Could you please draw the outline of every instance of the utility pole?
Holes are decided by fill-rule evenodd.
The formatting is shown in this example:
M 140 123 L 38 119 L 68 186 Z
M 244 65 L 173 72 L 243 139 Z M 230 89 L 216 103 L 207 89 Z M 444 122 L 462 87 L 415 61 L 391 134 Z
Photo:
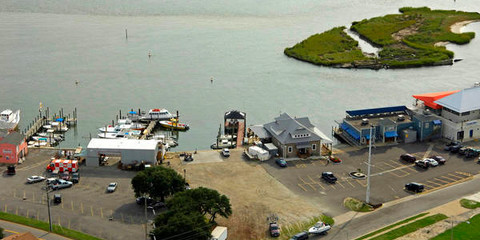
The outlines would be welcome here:
M 49 182 L 45 181 L 46 183 L 47 205 L 48 211 L 49 227 L 49 231 L 52 232 L 52 228 L 51 215 L 50 205 L 49 190 L 48 183 Z
M 370 126 L 370 131 L 369 148 L 368 160 L 367 167 L 368 165 L 367 176 L 367 181 L 366 198 L 366 202 L 367 204 L 370 203 L 370 186 L 371 162 L 371 152 L 372 142 L 374 139 L 373 135 L 372 137 L 373 126 L 374 125 Z
M 145 240 L 148 240 L 148 231 L 147 229 L 148 225 L 147 210 L 147 196 L 144 196 L 144 202 L 145 218 Z

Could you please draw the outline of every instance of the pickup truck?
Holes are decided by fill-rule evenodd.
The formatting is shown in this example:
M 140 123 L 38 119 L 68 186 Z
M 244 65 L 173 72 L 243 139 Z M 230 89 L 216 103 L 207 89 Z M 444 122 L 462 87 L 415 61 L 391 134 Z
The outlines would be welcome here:
M 321 178 L 325 180 L 326 182 L 330 183 L 334 183 L 338 180 L 337 179 L 333 174 L 332 172 L 322 172 Z

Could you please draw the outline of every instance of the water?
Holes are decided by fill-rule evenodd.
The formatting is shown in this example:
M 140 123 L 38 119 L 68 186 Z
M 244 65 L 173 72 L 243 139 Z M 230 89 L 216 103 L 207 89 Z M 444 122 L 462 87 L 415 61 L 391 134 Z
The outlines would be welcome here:
M 39 102 L 53 111 L 63 107 L 66 113 L 78 107 L 79 123 L 77 130 L 69 132 L 63 146 L 87 145 L 90 134 L 95 137 L 97 128 L 111 122 L 119 110 L 144 109 L 164 107 L 171 111 L 180 110 L 181 120 L 192 126 L 188 132 L 180 133 L 178 150 L 207 149 L 214 140 L 225 111 L 235 109 L 247 112 L 247 125 L 270 122 L 283 111 L 293 116 L 308 116 L 319 129 L 329 134 L 334 121 L 342 118 L 346 110 L 413 103 L 413 94 L 466 88 L 478 81 L 480 53 L 478 37 L 469 44 L 462 46 L 448 45 L 458 58 L 465 59 L 452 66 L 398 70 L 348 70 L 319 67 L 286 57 L 283 50 L 313 34 L 322 32 L 336 26 L 349 26 L 352 21 L 396 12 L 402 6 L 427 6 L 434 8 L 479 11 L 478 5 L 474 0 L 450 1 L 345 0 L 333 1 L 265 1 L 239 0 L 219 2 L 210 0 L 202 1 L 99 0 L 75 1 L 0 0 L 0 108 L 22 109 L 22 127 L 26 126 L 37 113 Z M 480 33 L 480 24 L 472 24 L 463 30 Z M 124 38 L 128 28 L 128 41 Z

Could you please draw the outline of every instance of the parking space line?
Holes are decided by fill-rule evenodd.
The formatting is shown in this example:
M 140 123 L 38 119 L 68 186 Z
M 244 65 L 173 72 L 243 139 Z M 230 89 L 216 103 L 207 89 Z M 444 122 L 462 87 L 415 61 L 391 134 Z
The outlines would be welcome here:
M 27 209 L 27 212 L 26 217 L 29 218 L 29 209 Z
M 23 199 L 26 199 L 26 192 L 27 191 L 23 190 Z
M 91 216 L 94 216 L 93 207 L 91 205 L 90 210 L 91 208 Z
M 296 164 L 295 166 L 298 168 L 306 168 L 306 165 L 304 164 Z
M 39 211 L 37 209 L 36 216 L 36 220 L 39 220 Z
M 4 212 L 8 212 L 7 209 L 8 211 L 7 205 L 6 203 L 4 206 Z
M 297 185 L 306 192 L 309 191 L 303 187 L 301 183 L 300 185 L 299 182 Z
M 83 202 L 79 203 L 81 204 L 81 213 L 83 214 L 84 213 Z
M 452 178 L 445 175 L 442 175 L 441 178 L 444 178 L 449 180 L 453 182 L 459 181 L 456 179 L 452 179 Z
M 301 177 L 299 177 L 300 179 L 305 185 L 309 186 L 314 190 L 316 190 L 316 188 L 312 186 L 311 185 L 311 184 L 307 182 Z
M 329 184 L 329 186 L 330 186 L 334 189 L 336 189 L 334 185 L 333 184 Z
M 432 185 L 424 184 L 425 188 L 427 188 L 427 190 L 430 189 L 434 189 L 437 187 L 430 186 Z
M 71 206 L 73 212 L 74 210 L 74 204 L 72 199 L 71 201 Z
M 58 218 L 58 224 L 61 228 L 62 224 L 61 226 L 61 220 L 59 215 Z
M 68 219 L 68 228 L 71 229 L 71 221 L 72 220 Z
M 309 174 L 308 177 L 312 182 L 312 184 L 315 184 L 319 186 L 323 189 L 325 190 L 325 188 L 321 185 L 319 181 L 315 181 Z
M 394 166 L 397 166 L 395 168 L 401 167 L 405 165 L 401 164 L 397 161 L 392 160 L 388 160 L 388 162 Z
M 337 181 L 338 184 L 344 188 L 346 187 L 339 181 Z
M 14 189 L 13 196 L 13 198 L 16 198 L 16 189 Z
M 103 210 L 104 209 L 100 208 L 101 218 L 103 218 Z
M 350 182 L 350 179 L 346 178 L 348 179 L 345 179 L 346 182 L 350 184 L 354 189 L 355 187 L 355 185 Z
M 32 201 L 35 202 L 35 194 L 36 193 L 32 192 Z
M 423 157 L 423 159 L 427 158 L 427 156 L 429 156 L 434 146 L 434 144 L 430 144 L 428 148 Z
M 447 175 L 454 178 L 456 178 L 456 180 L 459 180 L 464 178 L 466 177 L 462 175 L 462 176 L 456 174 L 450 173 Z
M 473 176 L 471 175 L 473 174 L 466 172 L 456 171 L 455 173 L 466 176 L 467 177 Z
M 18 215 L 18 205 L 16 208 L 15 215 Z
M 356 180 L 361 186 L 366 187 L 367 185 L 367 184 L 360 181 L 361 180 L 356 179 Z
M 443 184 L 435 182 L 428 180 L 427 182 L 431 184 L 433 184 L 437 186 L 442 186 Z
M 441 185 L 446 184 L 450 183 L 450 182 L 443 180 L 439 178 L 434 178 L 434 179 L 443 183 L 444 184 L 438 184 Z
M 62 200 L 61 205 L 62 210 L 64 207 L 64 202 Z

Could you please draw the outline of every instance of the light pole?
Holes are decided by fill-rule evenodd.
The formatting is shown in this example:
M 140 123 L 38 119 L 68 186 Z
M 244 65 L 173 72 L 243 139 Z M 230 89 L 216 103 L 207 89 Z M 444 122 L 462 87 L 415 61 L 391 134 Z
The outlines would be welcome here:
M 186 169 L 183 169 L 184 177 L 185 183 L 186 181 Z
M 44 181 L 46 182 L 46 188 L 47 204 L 48 211 L 49 227 L 49 231 L 52 232 L 51 214 L 50 205 L 49 190 L 48 181 Z
M 148 225 L 147 210 L 147 196 L 144 196 L 144 203 L 145 219 L 145 240 L 148 240 L 148 231 L 147 229 Z
M 372 141 L 374 140 L 372 134 L 373 129 L 373 125 L 371 126 L 370 127 L 370 131 L 369 148 L 368 161 L 367 166 L 368 164 L 367 177 L 367 181 L 366 198 L 366 203 L 368 204 L 370 201 L 370 185 L 371 161 L 371 153 Z

